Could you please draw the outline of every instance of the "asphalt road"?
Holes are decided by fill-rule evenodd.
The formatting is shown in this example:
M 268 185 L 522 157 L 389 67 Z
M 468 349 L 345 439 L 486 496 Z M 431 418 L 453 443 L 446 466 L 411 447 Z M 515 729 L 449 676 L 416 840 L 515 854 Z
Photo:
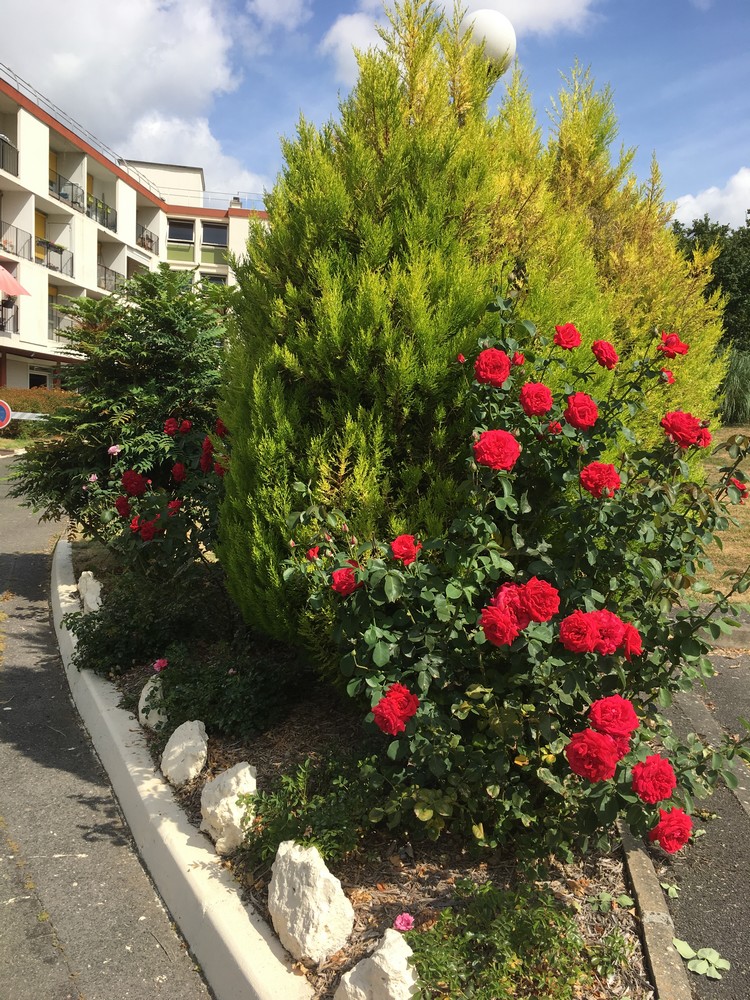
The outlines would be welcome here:
M 51 550 L 58 531 L 6 496 L 10 459 L 0 457 L 0 644 L 0 735 L 0 1000 L 209 1000 L 210 992 L 170 920 L 140 862 L 107 779 L 72 704 L 52 631 L 48 602 Z

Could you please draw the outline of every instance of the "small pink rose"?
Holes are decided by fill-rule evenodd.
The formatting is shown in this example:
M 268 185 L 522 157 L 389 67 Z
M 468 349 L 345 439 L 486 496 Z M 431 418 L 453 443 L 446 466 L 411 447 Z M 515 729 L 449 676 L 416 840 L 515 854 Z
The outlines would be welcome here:
M 122 446 L 116 444 L 108 447 L 108 454 L 112 456 L 117 456 L 122 450 Z
M 395 918 L 393 926 L 397 931 L 404 932 L 412 930 L 414 926 L 414 918 L 409 913 L 405 912 L 400 914 Z
M 89 482 L 93 483 L 98 481 L 98 476 L 96 473 L 92 473 L 88 478 Z
M 153 668 L 154 672 L 160 672 L 165 669 L 168 665 L 168 658 L 160 658 L 155 660 L 153 664 Z

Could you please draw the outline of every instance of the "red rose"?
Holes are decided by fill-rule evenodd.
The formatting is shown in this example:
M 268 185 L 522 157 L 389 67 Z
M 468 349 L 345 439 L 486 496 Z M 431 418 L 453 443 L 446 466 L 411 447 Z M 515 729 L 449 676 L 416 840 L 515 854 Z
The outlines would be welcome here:
M 460 364 L 464 364 L 466 360 L 464 355 L 460 353 L 459 352 L 456 359 Z
M 691 414 L 681 411 L 667 412 L 660 422 L 668 439 L 682 448 L 686 448 L 697 443 L 698 434 L 701 429 L 700 420 Z
M 618 735 L 611 736 L 616 746 L 619 760 L 623 759 L 630 751 L 630 737 Z
M 619 361 L 619 357 L 611 343 L 603 340 L 593 341 L 592 350 L 599 365 L 609 370 L 613 370 Z
M 172 467 L 172 477 L 177 484 L 182 483 L 186 479 L 187 471 L 185 465 L 179 462 Z
M 227 435 L 228 431 L 225 425 L 221 419 L 217 418 L 215 425 L 215 432 L 220 438 L 224 438 Z
M 179 430 L 180 434 L 185 434 L 189 432 L 192 428 L 192 421 L 185 419 L 187 420 L 182 420 L 179 426 Z
M 611 737 L 587 728 L 586 730 L 573 734 L 564 751 L 572 771 L 576 774 L 593 782 L 611 779 L 614 775 L 619 758 L 617 746 Z
M 561 642 L 565 648 L 572 652 L 593 652 L 598 638 L 598 627 L 591 615 L 577 609 L 560 623 L 559 636 Z
M 136 516 L 131 519 L 130 525 L 130 529 L 132 533 L 137 534 L 139 530 L 140 522 L 139 518 L 140 517 Z
M 510 372 L 511 364 L 509 357 L 504 351 L 496 348 L 489 348 L 481 351 L 475 362 L 475 378 L 479 383 L 492 385 L 496 387 L 501 387 L 508 377 Z
M 689 345 L 682 342 L 677 334 L 673 333 L 661 332 L 661 343 L 657 345 L 657 350 L 662 352 L 665 356 L 671 359 L 678 355 L 684 355 L 688 353 Z
M 523 353 L 519 352 L 515 352 L 512 357 L 511 362 L 513 366 L 522 366 L 525 362 L 525 357 Z
M 132 470 L 127 470 L 122 474 L 121 481 L 122 488 L 127 495 L 133 497 L 141 497 L 146 491 L 148 483 L 146 477 Z
M 547 431 L 550 435 L 556 435 L 562 433 L 563 428 L 561 424 L 557 421 L 553 421 L 548 424 Z
M 415 561 L 417 554 L 422 549 L 422 543 L 415 540 L 415 536 L 408 534 L 403 534 L 394 539 L 391 543 L 391 548 L 394 558 L 399 559 L 403 561 L 404 566 L 408 566 Z
M 477 463 L 494 469 L 507 471 L 513 468 L 520 455 L 520 445 L 512 434 L 503 430 L 487 430 L 480 434 L 479 440 L 474 443 L 473 450 Z
M 494 645 L 499 646 L 510 645 L 517 637 L 520 631 L 519 624 L 513 612 L 509 609 L 490 605 L 482 610 L 479 623 L 488 641 Z
M 661 379 L 668 384 L 674 384 L 675 380 L 672 371 L 671 371 L 662 367 L 661 372 Z
M 131 513 L 131 506 L 126 496 L 118 496 L 115 502 L 115 507 L 119 515 L 124 518 L 129 517 Z
M 592 462 L 581 470 L 579 479 L 582 487 L 597 499 L 603 496 L 612 496 L 616 490 L 621 488 L 621 479 L 614 466 L 608 463 Z
M 225 477 L 226 471 L 226 467 L 217 462 L 213 463 L 213 470 L 215 474 L 221 478 Z
M 639 656 L 643 653 L 642 646 L 642 639 L 637 629 L 631 623 L 625 623 L 620 648 L 627 660 L 630 661 L 633 656 Z
M 169 517 L 175 516 L 182 507 L 182 499 L 174 499 L 176 500 L 169 501 L 167 506 L 168 512 Z
M 579 347 L 581 343 L 581 335 L 573 323 L 555 326 L 554 344 L 562 348 L 568 350 Z
M 553 405 L 553 399 L 551 391 L 546 385 L 539 383 L 528 382 L 522 388 L 520 392 L 520 399 L 521 405 L 527 416 L 539 416 L 549 412 Z
M 669 761 L 657 754 L 647 756 L 646 761 L 635 764 L 632 771 L 632 787 L 634 792 L 643 801 L 651 805 L 670 798 L 677 785 L 676 775 Z
M 616 614 L 604 609 L 589 613 L 596 625 L 598 636 L 594 646 L 594 651 L 603 655 L 610 655 L 616 652 L 623 640 L 625 624 Z
M 632 703 L 618 695 L 614 695 L 597 700 L 592 703 L 589 713 L 589 723 L 595 730 L 610 736 L 630 736 L 639 726 L 639 721 Z
M 699 447 L 708 447 L 712 441 L 712 437 L 707 427 L 701 427 L 698 431 L 696 437 L 696 445 Z
M 419 698 L 398 682 L 390 685 L 385 694 L 373 708 L 374 721 L 381 731 L 394 736 L 405 730 L 405 723 L 416 714 L 419 707 Z
M 509 613 L 514 617 L 518 631 L 527 627 L 532 618 L 523 601 L 523 587 L 509 582 L 502 585 L 495 593 L 490 601 L 490 607 L 496 608 Z
M 598 417 L 598 407 L 594 400 L 585 393 L 578 392 L 568 397 L 568 405 L 563 415 L 565 420 L 572 426 L 578 429 L 588 429 L 593 427 Z
M 174 436 L 177 432 L 179 427 L 178 421 L 174 418 L 168 418 L 165 422 L 163 430 L 164 430 L 164 433 L 170 436 Z
M 208 473 L 213 464 L 213 453 L 214 451 L 213 444 L 208 436 L 206 436 L 202 444 L 202 450 L 199 462 L 199 467 L 204 473 Z
M 730 482 L 740 493 L 740 504 L 744 504 L 745 499 L 748 493 L 748 489 L 747 485 L 738 479 L 732 476 Z
M 343 596 L 348 596 L 364 584 L 357 582 L 355 575 L 355 569 L 359 567 L 356 562 L 350 561 L 348 566 L 333 571 L 332 576 L 332 589 L 337 593 Z
M 144 541 L 151 541 L 155 537 L 156 531 L 156 519 L 152 520 L 143 520 L 140 524 L 139 530 L 141 539 Z
M 660 808 L 660 819 L 657 825 L 650 832 L 648 836 L 650 841 L 658 840 L 661 847 L 668 853 L 674 853 L 679 850 L 688 842 L 692 828 L 692 820 L 681 808 L 673 808 L 668 811 Z
M 558 590 L 546 581 L 533 577 L 520 587 L 520 603 L 532 621 L 539 622 L 545 622 L 551 619 L 559 610 L 560 599 Z

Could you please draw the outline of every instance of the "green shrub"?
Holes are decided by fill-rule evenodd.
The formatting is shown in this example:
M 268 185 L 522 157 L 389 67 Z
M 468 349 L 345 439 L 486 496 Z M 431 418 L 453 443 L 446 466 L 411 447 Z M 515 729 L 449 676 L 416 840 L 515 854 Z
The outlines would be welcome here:
M 78 402 L 76 394 L 65 390 L 41 388 L 27 389 L 19 389 L 5 386 L 0 389 L 0 394 L 5 402 L 10 406 L 12 411 L 45 414 L 57 414 L 68 408 L 75 408 Z M 34 438 L 48 435 L 49 431 L 44 421 L 13 420 L 0 431 L 0 438 Z
M 729 363 L 723 389 L 722 420 L 725 425 L 750 425 L 750 351 L 743 350 L 738 348 L 732 348 L 729 354 Z

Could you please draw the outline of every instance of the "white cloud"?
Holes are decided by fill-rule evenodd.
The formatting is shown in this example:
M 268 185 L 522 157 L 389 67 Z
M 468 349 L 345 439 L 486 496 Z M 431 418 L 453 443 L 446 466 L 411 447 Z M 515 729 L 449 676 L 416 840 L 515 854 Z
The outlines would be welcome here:
M 745 225 L 745 212 L 750 208 L 750 167 L 742 166 L 729 180 L 723 188 L 710 187 L 694 195 L 690 194 L 677 198 L 676 205 L 675 218 L 684 223 L 688 223 L 697 218 L 702 218 L 706 213 L 713 220 L 723 224 L 727 224 L 734 228 Z
M 588 24 L 592 15 L 592 9 L 599 0 L 521 0 L 471 0 L 466 5 L 469 13 L 481 8 L 497 10 L 509 18 L 517 35 L 521 36 L 528 33 L 547 34 L 560 30 L 580 30 Z
M 249 15 L 266 27 L 284 27 L 290 30 L 294 30 L 311 18 L 312 12 L 311 6 L 308 0 L 247 0 L 246 9 Z
M 347 85 L 355 84 L 358 76 L 358 68 L 354 49 L 363 51 L 375 47 L 381 47 L 383 43 L 377 31 L 375 18 L 372 13 L 361 11 L 354 13 L 340 16 L 325 35 L 320 45 L 320 51 L 334 58 L 336 79 Z

